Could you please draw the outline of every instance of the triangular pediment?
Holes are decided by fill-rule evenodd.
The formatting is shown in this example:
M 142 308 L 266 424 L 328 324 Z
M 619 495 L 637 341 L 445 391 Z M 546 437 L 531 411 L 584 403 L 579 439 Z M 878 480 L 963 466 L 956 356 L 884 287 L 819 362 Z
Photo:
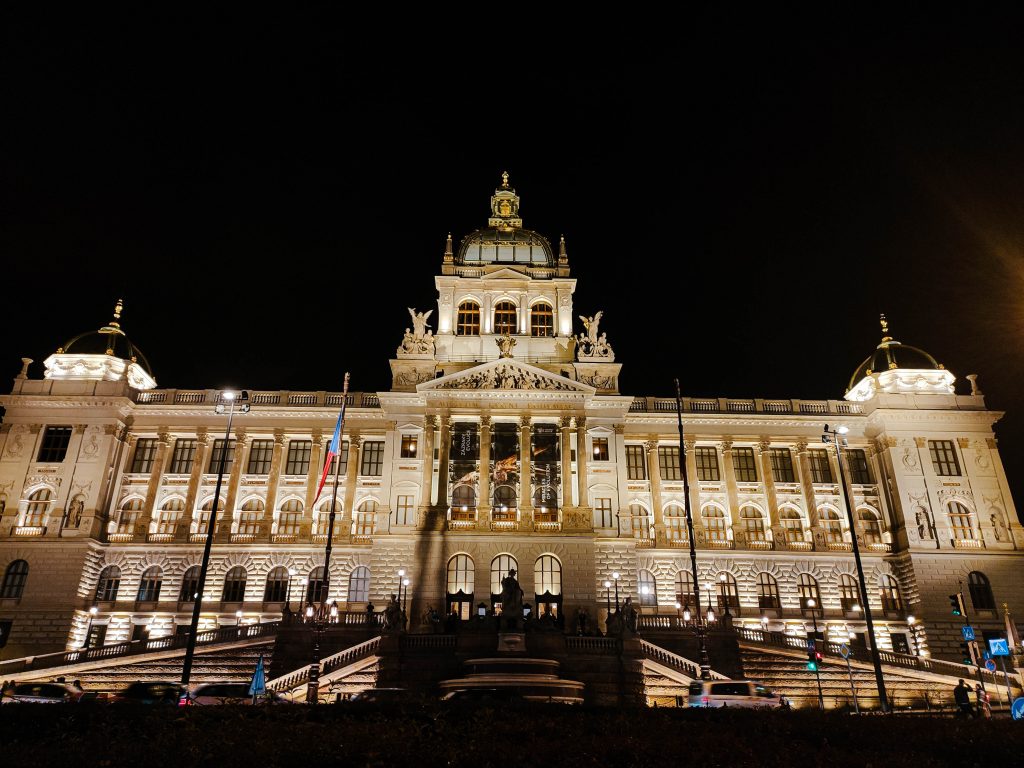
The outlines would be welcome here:
M 486 278 L 491 279 L 514 279 L 518 280 L 529 279 L 529 275 L 524 271 L 519 271 L 508 266 L 496 266 L 492 265 L 484 270 Z
M 501 358 L 421 384 L 416 387 L 417 392 L 462 391 L 537 391 L 584 395 L 592 395 L 596 392 L 595 388 L 512 358 Z

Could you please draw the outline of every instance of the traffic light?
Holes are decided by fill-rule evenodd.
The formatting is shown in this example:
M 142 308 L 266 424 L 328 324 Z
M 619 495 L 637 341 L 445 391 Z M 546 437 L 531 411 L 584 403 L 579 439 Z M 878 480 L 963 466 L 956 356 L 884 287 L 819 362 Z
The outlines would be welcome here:
M 962 662 L 964 664 L 971 664 L 971 655 L 968 641 L 965 641 L 961 643 L 960 642 L 959 646 Z
M 965 616 L 965 609 L 962 592 L 949 595 L 949 597 L 952 615 L 957 616 Z
M 807 650 L 808 654 L 807 671 L 817 671 L 822 660 L 822 653 L 818 650 L 815 641 L 808 641 L 808 645 Z
M 959 644 L 963 664 L 980 666 L 982 656 L 979 650 L 977 641 L 964 641 Z

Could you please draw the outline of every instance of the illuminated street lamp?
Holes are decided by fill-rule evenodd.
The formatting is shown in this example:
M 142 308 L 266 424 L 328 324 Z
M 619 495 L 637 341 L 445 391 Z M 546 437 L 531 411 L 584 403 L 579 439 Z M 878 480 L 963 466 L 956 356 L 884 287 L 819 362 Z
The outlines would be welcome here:
M 619 612 L 619 603 L 618 582 L 620 578 L 620 575 L 617 571 L 612 573 L 612 579 L 614 583 L 615 595 L 616 611 Z
M 240 623 L 243 616 L 243 611 L 238 609 L 235 613 L 236 619 L 236 627 L 240 626 Z
M 225 391 L 221 393 L 220 399 L 228 403 L 226 409 L 223 402 L 216 404 L 215 411 L 219 414 L 227 413 L 227 422 L 224 441 L 218 462 L 217 479 L 205 536 L 204 547 L 196 593 L 183 663 L 181 682 L 182 686 L 187 686 L 190 680 L 197 638 L 199 620 L 202 608 L 205 586 L 208 570 L 227 456 L 229 452 L 232 420 L 237 406 L 238 412 L 244 414 L 250 410 L 247 391 L 243 390 L 241 392 Z
M 603 585 L 606 591 L 606 613 L 610 616 L 610 592 L 612 584 L 609 580 L 604 580 Z
M 847 489 L 842 452 L 846 440 L 845 436 L 850 429 L 842 424 L 832 431 L 825 423 L 821 442 L 826 444 L 833 443 L 835 446 L 841 490 L 846 508 L 854 557 L 858 574 L 860 595 L 862 600 L 864 615 L 870 646 L 880 704 L 883 713 L 890 712 L 885 686 L 878 645 L 876 641 L 862 562 L 860 555 L 854 512 Z
M 84 640 L 82 648 L 86 650 L 89 646 L 89 637 L 94 619 L 98 612 L 98 606 L 92 606 L 89 610 L 89 616 Z

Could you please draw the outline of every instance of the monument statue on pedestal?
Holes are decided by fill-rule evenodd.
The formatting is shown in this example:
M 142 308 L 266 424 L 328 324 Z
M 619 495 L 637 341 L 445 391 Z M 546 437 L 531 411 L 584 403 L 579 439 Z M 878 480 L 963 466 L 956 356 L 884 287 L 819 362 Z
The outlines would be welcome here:
M 523 626 L 523 592 L 516 577 L 516 569 L 512 568 L 506 576 L 501 581 L 502 590 L 501 595 L 501 612 L 499 626 L 499 631 L 514 632 L 521 631 Z

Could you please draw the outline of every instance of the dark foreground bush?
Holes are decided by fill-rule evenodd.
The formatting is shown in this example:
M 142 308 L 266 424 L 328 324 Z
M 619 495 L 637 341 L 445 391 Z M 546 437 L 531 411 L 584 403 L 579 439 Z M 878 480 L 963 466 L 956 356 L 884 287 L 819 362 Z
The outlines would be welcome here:
M 1024 753 L 1024 724 L 1004 719 L 989 721 L 960 721 L 948 718 L 855 716 L 812 712 L 766 712 L 735 710 L 599 710 L 553 706 L 496 708 L 359 708 L 346 706 L 216 707 L 179 709 L 138 706 L 11 705 L 0 707 L 0 750 L 5 765 L 32 767 L 55 765 L 161 768 L 259 768 L 290 765 L 415 766 L 542 766 L 549 768 L 584 766 L 797 766 L 873 766 L 998 766 Z

